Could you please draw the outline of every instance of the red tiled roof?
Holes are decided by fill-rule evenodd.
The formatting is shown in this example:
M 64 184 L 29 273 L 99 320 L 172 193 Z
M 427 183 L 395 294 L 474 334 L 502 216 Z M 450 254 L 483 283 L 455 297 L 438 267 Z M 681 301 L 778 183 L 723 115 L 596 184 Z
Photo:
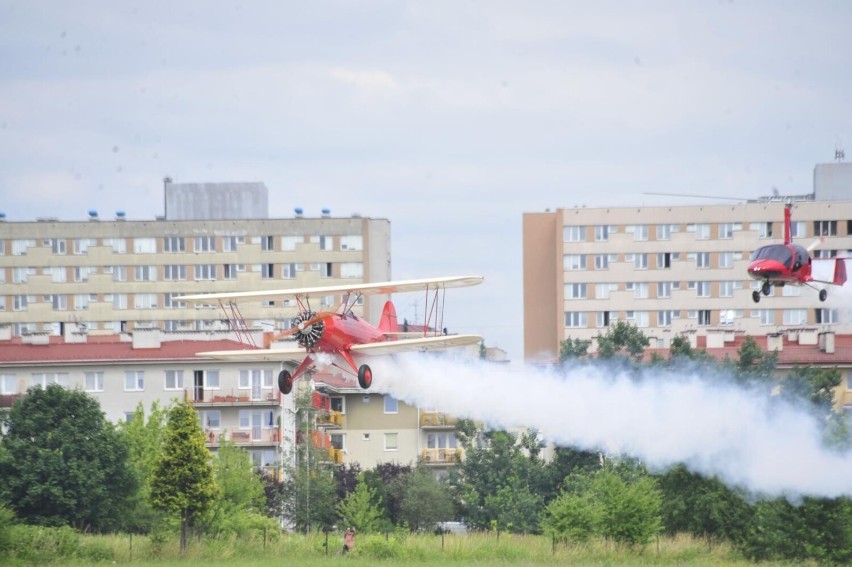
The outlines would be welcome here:
M 86 343 L 66 343 L 59 337 L 51 337 L 49 344 L 38 345 L 21 343 L 19 339 L 0 342 L 0 364 L 30 364 L 42 362 L 63 362 L 74 363 L 95 362 L 109 360 L 141 361 L 146 360 L 193 360 L 198 352 L 225 350 L 239 350 L 247 348 L 245 344 L 232 340 L 196 340 L 162 341 L 159 348 L 133 348 L 133 342 L 121 342 L 117 336 L 111 337 L 90 337 Z
M 786 334 L 782 336 L 782 347 L 778 354 L 778 365 L 791 366 L 796 364 L 835 365 L 852 365 L 852 335 L 842 334 L 835 334 L 835 342 L 834 353 L 827 353 L 821 350 L 818 345 L 801 345 L 797 342 L 789 340 Z M 723 360 L 727 356 L 731 361 L 739 358 L 738 352 L 747 336 L 738 334 L 733 341 L 720 348 L 706 348 L 706 336 L 697 337 L 697 348 L 719 360 Z M 768 336 L 754 336 L 753 338 L 762 351 L 767 351 Z M 647 349 L 645 355 L 647 360 L 654 351 L 663 357 L 668 357 L 669 349 Z

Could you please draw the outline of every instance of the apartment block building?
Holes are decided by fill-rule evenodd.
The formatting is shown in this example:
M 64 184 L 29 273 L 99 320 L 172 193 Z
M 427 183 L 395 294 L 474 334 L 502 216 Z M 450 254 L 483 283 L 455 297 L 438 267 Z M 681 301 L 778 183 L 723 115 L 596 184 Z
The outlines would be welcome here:
M 317 442 L 331 449 L 335 462 L 348 464 L 359 463 L 363 469 L 369 469 L 380 463 L 396 463 L 402 465 L 414 465 L 421 463 L 440 476 L 463 459 L 464 453 L 456 437 L 455 428 L 457 421 L 455 417 L 437 409 L 418 407 L 397 399 L 389 392 L 374 390 L 365 391 L 338 376 L 323 374 L 314 377 L 314 407 L 320 410 L 318 421 L 322 435 Z
M 291 218 L 267 218 L 268 192 L 262 183 L 176 184 L 165 180 L 165 215 L 154 220 L 130 220 L 121 210 L 109 220 L 92 211 L 79 220 L 38 219 L 34 220 L 0 219 L 0 325 L 10 325 L 14 336 L 36 333 L 63 336 L 67 325 L 85 324 L 89 334 L 111 334 L 149 328 L 176 331 L 218 330 L 228 328 L 228 319 L 238 320 L 247 328 L 286 329 L 295 313 L 294 305 L 282 301 L 249 304 L 239 313 L 225 315 L 218 309 L 188 307 L 174 298 L 185 294 L 308 287 L 390 279 L 390 222 L 386 219 L 373 219 L 359 216 L 333 217 L 327 208 L 310 217 L 297 208 Z M 377 321 L 383 298 L 366 299 L 359 314 Z
M 730 330 L 757 336 L 774 334 L 800 328 L 815 328 L 846 334 L 852 331 L 852 282 L 842 288 L 828 285 L 828 300 L 820 303 L 816 290 L 798 286 L 776 288 L 756 305 L 750 293 L 760 285 L 747 276 L 750 254 L 764 244 L 783 241 L 785 201 L 792 200 L 792 239 L 806 246 L 815 244 L 814 257 L 852 257 L 852 181 L 841 190 L 836 185 L 852 178 L 852 169 L 831 167 L 827 172 L 817 167 L 826 190 L 799 197 L 776 197 L 741 203 L 682 206 L 568 208 L 523 215 L 524 317 L 524 354 L 526 361 L 545 361 L 557 358 L 560 343 L 567 338 L 589 340 L 594 351 L 594 338 L 616 320 L 626 320 L 638 326 L 652 341 L 652 347 L 667 348 L 672 338 L 686 332 L 702 335 Z
M 75 333 L 60 338 L 37 333 L 13 338 L 8 326 L 0 330 L 0 408 L 8 408 L 30 388 L 55 384 L 84 391 L 98 401 L 107 419 L 116 423 L 125 420 L 141 408 L 148 414 L 154 402 L 165 408 L 175 401 L 190 400 L 198 412 L 208 448 L 215 452 L 225 439 L 248 451 L 255 466 L 280 476 L 286 455 L 291 454 L 295 438 L 293 398 L 281 396 L 274 382 L 280 364 L 260 361 L 236 363 L 198 358 L 196 353 L 212 349 L 225 350 L 243 348 L 229 333 L 192 335 L 161 333 L 158 329 L 137 331 L 132 335 L 90 336 L 85 333 Z

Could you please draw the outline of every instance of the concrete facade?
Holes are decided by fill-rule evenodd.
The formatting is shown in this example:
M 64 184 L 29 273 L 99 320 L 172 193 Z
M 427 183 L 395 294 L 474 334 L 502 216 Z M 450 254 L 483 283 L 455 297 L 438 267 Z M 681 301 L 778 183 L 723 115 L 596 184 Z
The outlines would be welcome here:
M 751 253 L 762 245 L 783 240 L 784 203 L 782 197 L 771 202 L 751 202 L 743 204 L 654 207 L 575 208 L 523 214 L 524 288 L 524 356 L 528 362 L 552 360 L 558 356 L 560 343 L 568 337 L 592 341 L 597 334 L 605 334 L 609 324 L 622 318 L 636 325 L 652 340 L 652 347 L 667 348 L 672 338 L 683 332 L 703 334 L 728 330 L 754 335 L 766 335 L 791 329 L 814 326 L 839 333 L 852 333 L 851 282 L 843 288 L 828 285 L 828 300 L 821 304 L 814 289 L 796 286 L 773 288 L 772 294 L 755 305 L 750 292 L 758 286 L 746 273 Z M 795 201 L 792 211 L 794 240 L 805 245 L 817 242 L 814 256 L 852 256 L 852 201 Z

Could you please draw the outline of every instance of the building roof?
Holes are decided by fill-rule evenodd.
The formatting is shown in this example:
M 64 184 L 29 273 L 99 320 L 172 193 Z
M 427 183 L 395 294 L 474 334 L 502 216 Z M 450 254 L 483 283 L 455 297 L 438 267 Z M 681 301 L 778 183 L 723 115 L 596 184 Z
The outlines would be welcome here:
M 787 366 L 812 364 L 824 366 L 841 365 L 852 365 L 852 334 L 834 334 L 834 353 L 826 352 L 817 344 L 802 344 L 791 338 L 790 334 L 786 333 L 780 337 L 781 347 L 778 351 L 778 365 Z M 706 348 L 707 336 L 697 336 L 697 349 L 706 351 L 710 355 L 719 360 L 723 360 L 727 357 L 733 360 L 737 360 L 739 356 L 737 351 L 741 348 L 746 337 L 743 333 L 734 337 L 733 341 L 725 343 L 724 347 Z M 767 347 L 770 337 L 764 336 L 751 336 L 762 351 L 776 350 Z M 645 355 L 648 359 L 653 352 L 668 358 L 670 351 L 666 349 L 646 349 Z
M 154 361 L 195 360 L 197 352 L 245 349 L 244 344 L 234 340 L 176 340 L 162 341 L 158 347 L 150 348 L 135 348 L 132 341 L 123 340 L 117 335 L 99 337 L 90 336 L 85 343 L 66 342 L 60 337 L 50 337 L 46 344 L 25 344 L 17 337 L 7 341 L 0 341 L 0 361 L 5 365 L 30 365 L 44 363 L 91 363 L 116 360 L 129 361 Z

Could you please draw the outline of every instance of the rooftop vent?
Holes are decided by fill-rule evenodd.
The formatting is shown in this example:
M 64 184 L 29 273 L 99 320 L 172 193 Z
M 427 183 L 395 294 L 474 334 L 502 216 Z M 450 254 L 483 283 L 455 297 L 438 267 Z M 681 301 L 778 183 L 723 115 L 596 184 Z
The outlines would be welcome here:
M 5 212 L 0 212 L 0 222 L 4 222 L 6 220 L 6 216 Z
M 88 211 L 89 220 L 92 221 L 97 221 L 98 219 L 98 212 L 93 209 Z
M 116 220 L 118 221 L 122 221 L 126 220 L 126 215 L 125 211 L 121 210 L 117 211 L 116 212 Z
M 328 218 L 329 217 L 331 212 L 329 208 L 323 208 L 322 211 L 322 215 L 324 218 Z
M 303 216 L 303 209 L 300 207 L 296 207 L 294 210 L 296 218 L 302 218 Z

